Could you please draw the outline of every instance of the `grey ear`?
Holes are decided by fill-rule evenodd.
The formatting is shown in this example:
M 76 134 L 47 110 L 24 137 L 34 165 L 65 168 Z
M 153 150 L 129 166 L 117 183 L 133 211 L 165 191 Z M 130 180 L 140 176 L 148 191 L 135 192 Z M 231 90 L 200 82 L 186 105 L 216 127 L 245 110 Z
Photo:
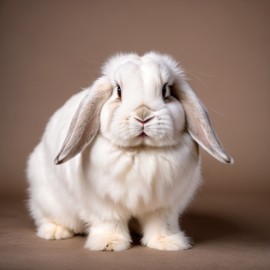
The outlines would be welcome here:
M 79 106 L 72 120 L 64 142 L 62 147 L 60 151 L 55 160 L 55 164 L 59 164 L 63 163 L 72 158 L 79 153 L 88 145 L 92 142 L 99 130 L 100 124 L 99 116 L 102 107 L 104 103 L 109 97 L 111 93 L 110 89 L 111 86 L 100 78 L 94 83 L 86 97 L 82 101 Z
M 179 89 L 177 89 L 180 101 L 184 108 L 186 114 L 187 126 L 188 132 L 197 143 L 215 158 L 222 162 L 233 163 L 233 159 L 226 153 L 219 141 L 214 129 L 213 129 L 208 113 L 206 109 L 187 82 L 183 80 L 179 82 Z

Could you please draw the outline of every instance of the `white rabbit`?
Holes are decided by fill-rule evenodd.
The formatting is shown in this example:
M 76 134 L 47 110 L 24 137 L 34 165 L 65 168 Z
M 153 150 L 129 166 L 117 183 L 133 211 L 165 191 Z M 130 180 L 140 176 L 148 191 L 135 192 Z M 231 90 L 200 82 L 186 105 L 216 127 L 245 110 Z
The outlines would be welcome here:
M 201 181 L 199 148 L 198 144 L 217 159 L 223 162 L 232 163 L 232 159 L 222 148 L 212 127 L 206 110 L 186 81 L 183 71 L 171 57 L 154 52 L 150 52 L 141 57 L 135 54 L 119 54 L 109 59 L 103 67 L 101 77 L 94 82 L 92 86 L 73 96 L 51 118 L 41 140 L 29 158 L 27 172 L 29 183 L 29 207 L 36 224 L 38 237 L 49 239 L 62 239 L 71 237 L 76 233 L 89 232 L 85 247 L 94 250 L 112 250 L 119 251 L 129 248 L 131 241 L 127 222 L 133 217 L 137 219 L 142 229 L 142 244 L 148 247 L 163 250 L 177 250 L 190 248 L 189 240 L 179 228 L 178 218 L 192 198 Z

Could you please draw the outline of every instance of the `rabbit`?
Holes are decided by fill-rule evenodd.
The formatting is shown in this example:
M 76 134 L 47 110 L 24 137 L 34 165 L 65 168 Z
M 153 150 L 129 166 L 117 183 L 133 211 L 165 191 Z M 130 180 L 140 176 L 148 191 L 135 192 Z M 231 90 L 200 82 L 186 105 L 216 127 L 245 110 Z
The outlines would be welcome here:
M 28 190 L 29 198 L 28 202 L 29 210 L 37 229 L 37 236 L 46 239 L 66 239 L 78 234 L 88 234 L 84 248 L 99 251 L 120 251 L 128 249 L 132 243 L 128 223 L 134 217 L 140 225 L 142 237 L 141 242 L 144 246 L 160 250 L 179 250 L 191 248 L 190 240 L 180 228 L 178 220 L 192 199 L 201 182 L 200 155 L 199 145 L 218 160 L 225 163 L 233 163 L 233 159 L 223 149 L 212 126 L 206 109 L 188 83 L 184 71 L 170 55 L 153 52 L 148 52 L 142 56 L 132 53 L 121 53 L 108 58 L 102 68 L 101 76 L 89 87 L 71 97 L 61 108 L 56 111 L 47 124 L 43 137 L 30 156 L 27 165 Z

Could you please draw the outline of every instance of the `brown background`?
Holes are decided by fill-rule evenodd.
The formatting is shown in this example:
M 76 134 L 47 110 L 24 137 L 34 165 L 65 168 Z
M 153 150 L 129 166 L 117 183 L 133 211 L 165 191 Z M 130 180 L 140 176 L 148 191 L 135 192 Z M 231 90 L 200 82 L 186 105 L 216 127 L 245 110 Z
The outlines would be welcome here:
M 269 119 L 270 77 L 270 31 L 270 1 L 264 1 L 139 1 L 115 1 L 1 1 L 0 10 L 0 51 L 1 67 L 0 74 L 1 160 L 1 178 L 0 187 L 1 193 L 14 193 L 23 194 L 26 185 L 24 171 L 27 156 L 38 142 L 48 119 L 55 110 L 74 93 L 89 84 L 98 76 L 100 67 L 105 58 L 119 51 L 128 52 L 133 51 L 142 54 L 150 50 L 155 50 L 170 54 L 182 63 L 194 88 L 207 107 L 215 127 L 225 148 L 235 158 L 235 165 L 231 166 L 221 164 L 206 154 L 203 155 L 203 170 L 205 181 L 201 192 L 253 193 L 258 192 L 269 193 L 270 189 L 269 139 L 270 135 Z
M 270 1 L 256 0 L 188 0 L 184 1 L 162 0 L 131 1 L 109 0 L 90 1 L 74 0 L 21 0 L 0 1 L 0 119 L 1 126 L 0 139 L 1 147 L 0 166 L 0 269 L 103 269 L 169 269 L 173 270 L 186 269 L 214 270 L 219 269 L 270 269 L 270 162 L 269 141 L 270 135 L 269 117 L 270 79 Z M 203 166 L 204 184 L 181 223 L 185 232 L 195 241 L 195 247 L 188 251 L 170 252 L 160 252 L 138 246 L 139 242 L 123 253 L 99 253 L 83 249 L 85 238 L 80 236 L 64 241 L 45 241 L 35 236 L 34 226 L 27 213 L 24 202 L 26 185 L 25 168 L 27 157 L 39 140 L 48 119 L 57 108 L 74 93 L 87 86 L 99 75 L 101 63 L 109 56 L 119 51 L 144 53 L 151 49 L 170 54 L 183 64 L 193 87 L 207 107 L 214 125 L 225 148 L 235 159 L 235 165 L 223 165 L 203 151 Z

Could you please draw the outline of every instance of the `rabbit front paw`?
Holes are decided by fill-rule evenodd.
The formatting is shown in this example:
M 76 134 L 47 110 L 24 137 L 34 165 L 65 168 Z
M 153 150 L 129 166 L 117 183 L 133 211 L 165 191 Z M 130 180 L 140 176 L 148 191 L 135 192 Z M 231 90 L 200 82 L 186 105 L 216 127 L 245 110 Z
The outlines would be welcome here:
M 73 231 L 61 225 L 53 223 L 48 223 L 45 223 L 39 226 L 37 230 L 37 236 L 39 236 L 41 238 L 48 240 L 58 240 L 70 238 L 74 236 L 74 235 Z
M 172 251 L 189 249 L 191 246 L 189 239 L 183 234 L 182 233 L 178 233 L 176 234 L 171 234 L 165 235 L 159 234 L 161 235 L 155 235 L 152 237 L 148 239 L 144 238 L 142 239 L 142 243 L 146 246 L 150 248 L 155 248 L 153 249 Z
M 105 234 L 94 234 L 89 236 L 87 241 L 85 247 L 91 250 L 100 251 L 122 251 L 128 249 L 130 246 L 130 238 L 123 235 L 112 233 L 107 233 Z

